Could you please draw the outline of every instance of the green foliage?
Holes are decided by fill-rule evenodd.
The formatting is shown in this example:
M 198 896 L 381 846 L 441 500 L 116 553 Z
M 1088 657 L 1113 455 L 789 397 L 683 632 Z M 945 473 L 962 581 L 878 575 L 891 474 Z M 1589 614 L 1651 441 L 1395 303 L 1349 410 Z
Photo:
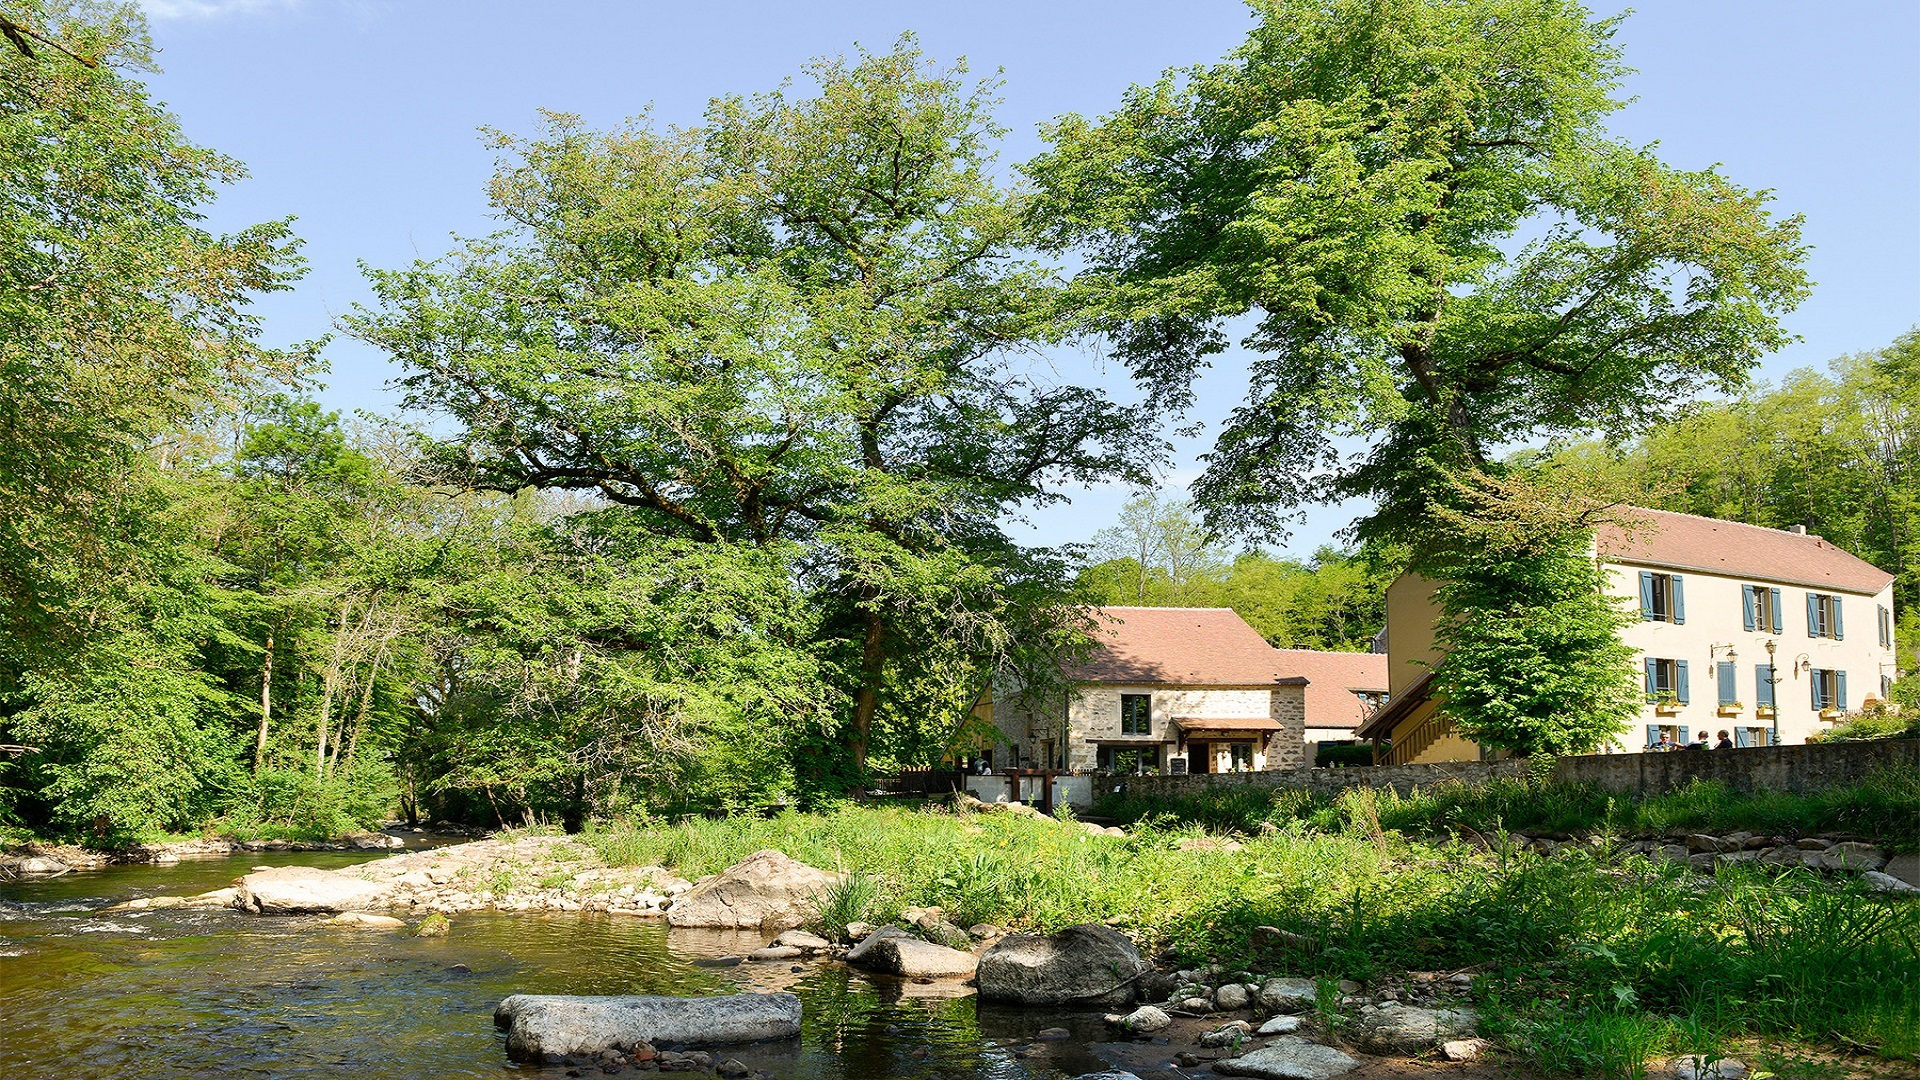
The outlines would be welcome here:
M 1340 745 L 1323 743 L 1318 745 L 1313 768 L 1369 766 L 1374 765 L 1374 748 L 1369 744 Z
M 1592 502 L 1552 482 L 1537 484 L 1489 477 L 1461 493 L 1474 509 L 1462 513 L 1439 507 L 1430 530 L 1449 532 L 1422 568 L 1438 579 L 1436 643 L 1443 657 L 1434 670 L 1436 700 L 1463 736 L 1485 746 L 1526 754 L 1588 754 L 1613 739 L 1642 709 L 1641 695 L 1632 678 L 1633 649 L 1619 639 L 1630 615 L 1605 589 L 1605 571 L 1590 554 Z
M 832 942 L 848 942 L 847 927 L 856 922 L 885 923 L 893 914 L 882 910 L 883 889 L 880 881 L 869 873 L 854 871 L 829 884 L 817 900 L 806 928 Z
M 1258 0 L 1258 25 L 1224 62 L 1173 71 L 1127 92 L 1116 110 L 1096 121 L 1068 115 L 1045 130 L 1054 148 L 1025 168 L 1042 193 L 1033 211 L 1055 243 L 1086 262 L 1073 286 L 1117 355 L 1163 402 L 1191 404 L 1193 374 L 1227 344 L 1226 325 L 1252 314 L 1250 396 L 1226 423 L 1193 494 L 1217 525 L 1272 534 L 1299 503 L 1366 495 L 1382 503 L 1362 533 L 1395 538 L 1458 471 L 1487 467 L 1490 448 L 1566 431 L 1630 432 L 1675 411 L 1695 389 L 1738 387 L 1758 358 L 1791 340 L 1778 323 L 1808 292 L 1799 219 L 1770 217 L 1768 195 L 1741 189 L 1714 171 L 1681 171 L 1604 133 L 1625 69 L 1614 35 L 1618 18 L 1597 18 L 1573 0 Z M 1365 439 L 1370 452 L 1353 461 L 1339 449 L 1343 438 Z
M 1622 1076 L 1654 1057 L 1706 1052 L 1740 1039 L 1855 1040 L 1891 1057 L 1911 1054 L 1909 1011 L 1920 1005 L 1919 909 L 1796 869 L 1774 877 L 1755 868 L 1730 868 L 1707 884 L 1673 866 L 1574 850 L 1555 858 L 1408 844 L 1392 832 L 1375 833 L 1367 819 L 1392 820 L 1398 811 L 1390 792 L 1347 806 L 1349 821 L 1328 834 L 1295 825 L 1248 837 L 1239 852 L 1176 849 L 1195 829 L 1137 823 L 1125 839 L 1093 836 L 1044 818 L 870 809 L 631 826 L 595 833 L 589 841 L 613 862 L 668 864 L 687 877 L 712 872 L 767 846 L 816 866 L 841 866 L 871 879 L 883 897 L 861 910 L 888 915 L 907 905 L 939 904 L 958 918 L 1042 930 L 1110 918 L 1146 940 L 1165 943 L 1183 964 L 1224 960 L 1256 972 L 1366 979 L 1387 971 L 1473 969 L 1481 972 L 1475 992 L 1489 1028 L 1536 1065 Z M 1253 933 L 1262 924 L 1296 934 L 1285 947 Z M 1518 781 L 1498 797 L 1511 802 L 1543 788 Z

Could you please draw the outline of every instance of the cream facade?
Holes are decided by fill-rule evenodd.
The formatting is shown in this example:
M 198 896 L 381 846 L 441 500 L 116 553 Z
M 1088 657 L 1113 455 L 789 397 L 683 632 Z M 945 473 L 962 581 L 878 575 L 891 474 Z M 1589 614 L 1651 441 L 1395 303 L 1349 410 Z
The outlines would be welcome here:
M 1633 665 L 1646 701 L 1636 722 L 1602 752 L 1638 752 L 1695 742 L 1703 731 L 1714 746 L 1723 730 L 1735 746 L 1803 743 L 1884 693 L 1897 673 L 1891 576 L 1801 530 L 1776 530 L 1659 511 L 1634 510 L 1628 523 L 1597 538 L 1594 556 L 1606 575 L 1607 589 L 1635 619 L 1621 631 L 1622 641 L 1636 650 Z M 1378 761 L 1397 765 L 1483 757 L 1480 746 L 1460 736 L 1438 711 L 1429 674 L 1440 658 L 1434 629 L 1439 615 L 1432 581 L 1407 573 L 1393 583 L 1387 593 L 1388 703 L 1363 726 L 1360 736 L 1376 741 Z
M 1622 632 L 1622 640 L 1636 650 L 1636 663 L 1648 700 L 1636 728 L 1615 743 L 1614 751 L 1636 751 L 1659 745 L 1662 732 L 1674 743 L 1694 741 L 1703 730 L 1715 744 L 1724 729 L 1737 745 L 1800 744 L 1872 699 L 1880 699 L 1896 673 L 1891 585 L 1874 592 L 1849 591 L 1830 584 L 1815 587 L 1748 576 L 1727 576 L 1639 563 L 1607 563 L 1609 591 L 1641 616 Z

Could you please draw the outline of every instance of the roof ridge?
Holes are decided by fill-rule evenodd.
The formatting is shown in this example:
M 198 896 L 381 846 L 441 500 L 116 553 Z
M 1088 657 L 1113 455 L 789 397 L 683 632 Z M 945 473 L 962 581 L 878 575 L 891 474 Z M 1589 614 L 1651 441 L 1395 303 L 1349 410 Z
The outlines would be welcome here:
M 1652 507 L 1645 507 L 1632 504 L 1622 504 L 1627 510 L 1681 517 L 1724 525 L 1730 525 L 1758 529 L 1789 536 L 1797 536 L 1817 540 L 1825 540 L 1822 536 L 1805 532 L 1795 532 L 1790 528 L 1780 528 L 1721 518 L 1681 511 L 1674 511 Z
M 1195 606 L 1129 605 L 1099 605 L 1097 610 L 1140 610 L 1163 611 L 1235 611 L 1231 606 L 1215 606 L 1199 607 Z

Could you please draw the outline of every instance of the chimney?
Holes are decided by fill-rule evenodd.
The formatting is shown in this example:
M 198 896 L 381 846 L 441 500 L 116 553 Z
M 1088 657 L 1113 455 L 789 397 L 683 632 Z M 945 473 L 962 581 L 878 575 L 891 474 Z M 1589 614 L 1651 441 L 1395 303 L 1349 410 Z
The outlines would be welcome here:
M 1789 527 L 1787 531 L 1793 534 L 1803 536 L 1807 534 L 1806 526 L 1802 524 L 1797 524 Z

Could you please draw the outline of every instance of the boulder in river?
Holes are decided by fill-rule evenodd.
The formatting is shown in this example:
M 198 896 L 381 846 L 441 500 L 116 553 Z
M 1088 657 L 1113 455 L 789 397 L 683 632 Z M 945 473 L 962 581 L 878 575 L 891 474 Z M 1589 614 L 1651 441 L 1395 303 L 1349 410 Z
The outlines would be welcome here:
M 242 910 L 265 914 L 335 913 L 379 906 L 385 889 L 383 885 L 345 874 L 311 867 L 289 866 L 249 873 L 240 879 L 233 906 Z
M 397 929 L 406 926 L 403 920 L 390 916 L 370 914 L 357 911 L 348 911 L 335 916 L 327 921 L 327 925 L 369 929 Z
M 1362 1050 L 1376 1054 L 1409 1056 L 1425 1052 L 1446 1041 L 1475 1035 L 1477 1016 L 1472 1008 L 1424 1008 L 1393 1003 L 1382 1007 L 1363 1017 L 1356 1042 Z
M 1230 1076 L 1253 1077 L 1263 1080 L 1330 1080 L 1360 1067 L 1358 1060 L 1336 1049 L 1315 1043 L 1297 1036 L 1287 1035 L 1264 1047 L 1235 1058 L 1214 1062 L 1215 1072 Z
M 758 851 L 711 878 L 705 879 L 673 903 L 667 915 L 670 925 L 678 927 L 791 929 L 800 926 L 815 914 L 817 898 L 839 877 L 801 863 L 780 852 L 771 849 Z
M 802 1011 L 799 998 L 789 993 L 749 993 L 717 997 L 512 995 L 497 1006 L 494 1023 L 507 1031 L 508 1056 L 520 1061 L 539 1061 L 546 1055 L 591 1054 L 640 1043 L 703 1046 L 739 1044 L 786 1038 L 799 1034 Z
M 989 948 L 979 959 L 976 977 L 982 998 L 1028 1005 L 1120 1005 L 1133 1000 L 1135 982 L 1147 969 L 1133 943 L 1112 928 L 1098 924 L 1081 924 L 1047 936 L 1012 934 Z
M 971 977 L 979 961 L 971 954 L 901 934 L 870 938 L 861 947 L 861 956 L 857 962 L 849 952 L 848 962 L 870 970 L 906 977 Z
M 72 868 L 60 860 L 49 856 L 29 854 L 27 855 L 0 857 L 0 870 L 23 876 L 58 875 L 67 873 Z

